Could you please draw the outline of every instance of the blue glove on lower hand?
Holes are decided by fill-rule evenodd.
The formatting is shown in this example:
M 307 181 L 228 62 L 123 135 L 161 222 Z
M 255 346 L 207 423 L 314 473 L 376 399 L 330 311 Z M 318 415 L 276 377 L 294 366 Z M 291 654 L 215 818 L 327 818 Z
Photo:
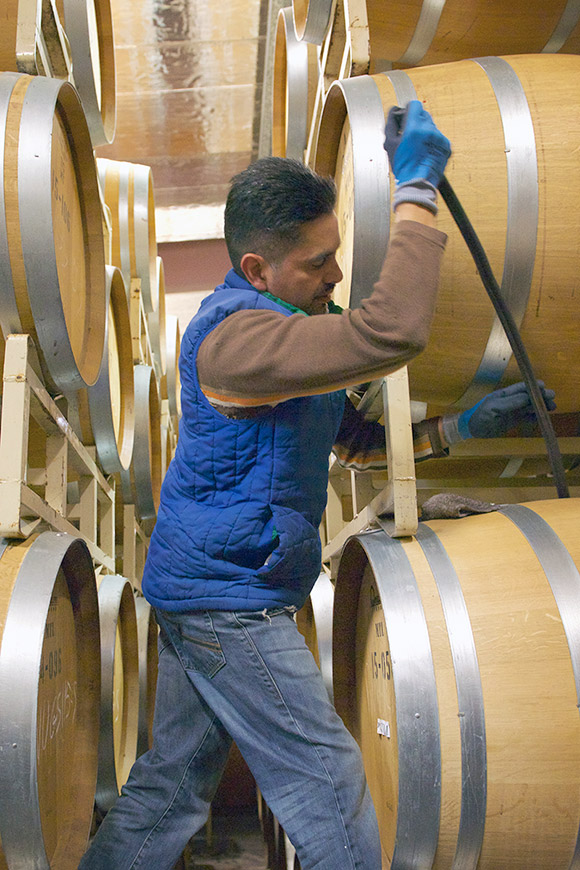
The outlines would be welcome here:
M 401 202 L 414 202 L 427 208 L 436 213 L 436 190 L 443 175 L 451 150 L 449 140 L 439 131 L 430 115 L 418 100 L 412 100 L 405 109 L 393 107 L 389 112 L 385 129 L 384 147 L 397 182 L 394 206 Z
M 502 389 L 492 392 L 471 408 L 459 414 L 442 417 L 442 431 L 448 445 L 471 437 L 486 438 L 501 437 L 521 422 L 536 422 L 536 416 L 528 390 L 522 381 Z M 550 412 L 556 408 L 554 391 L 546 388 L 541 380 L 537 382 L 547 408 Z

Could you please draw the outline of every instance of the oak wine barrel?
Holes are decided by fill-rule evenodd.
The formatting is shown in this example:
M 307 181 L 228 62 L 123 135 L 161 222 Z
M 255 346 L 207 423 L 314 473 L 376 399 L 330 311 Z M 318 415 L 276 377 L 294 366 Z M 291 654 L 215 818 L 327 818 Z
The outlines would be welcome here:
M 321 572 L 306 602 L 296 615 L 297 625 L 315 659 L 317 665 L 321 671 L 327 691 L 331 700 L 333 696 L 332 673 L 332 634 L 334 587 L 325 570 Z
M 124 504 L 134 504 L 139 519 L 152 525 L 156 517 L 159 503 L 162 478 L 161 473 L 162 464 L 161 453 L 161 419 L 159 394 L 154 369 L 149 366 L 139 364 L 134 367 L 135 397 L 135 437 L 132 460 L 129 470 L 121 472 Z
M 109 474 L 128 469 L 132 458 L 135 430 L 134 370 L 130 318 L 125 285 L 122 274 L 118 268 L 106 266 L 107 284 L 108 316 L 104 351 L 99 375 L 95 384 L 79 395 L 84 443 L 95 444 L 99 461 L 104 471 Z
M 111 209 L 106 203 L 104 197 L 104 192 L 100 178 L 99 181 L 99 194 L 101 207 L 103 236 L 105 251 L 105 260 L 106 264 L 112 264 L 112 247 L 113 235 Z
M 105 575 L 99 581 L 98 594 L 101 648 L 101 695 L 98 775 L 95 801 L 100 810 L 107 811 L 113 806 L 136 758 L 139 710 L 139 659 L 137 621 L 134 596 L 131 585 L 126 578 L 116 575 Z
M 580 53 L 580 6 L 573 0 L 556 0 L 548 5 L 538 0 L 527 2 L 520 0 L 506 4 L 498 0 L 486 0 L 485 5 L 472 0 L 394 0 L 387 4 L 382 0 L 351 0 L 348 5 L 350 21 L 358 28 L 367 28 L 371 60 L 371 71 L 388 63 L 398 66 L 413 66 L 444 63 L 487 54 L 562 53 Z M 330 24 L 333 5 L 332 0 L 293 0 L 293 11 L 298 38 L 322 45 Z
M 155 203 L 151 166 L 101 158 L 97 158 L 98 171 L 106 203 L 110 207 L 112 224 L 112 264 L 121 269 L 129 293 L 131 277 L 140 279 L 143 304 L 146 314 L 155 311 L 158 303 L 157 292 L 157 251 L 155 217 Z
M 94 147 L 111 143 L 114 138 L 116 123 L 116 77 L 112 13 L 110 0 L 61 0 L 57 0 L 57 5 L 70 47 L 73 80 L 80 96 Z
M 97 177 L 88 128 L 77 92 L 67 81 L 4 72 L 0 74 L 0 245 L 0 327 L 4 335 L 25 332 L 31 335 L 41 355 L 43 368 L 51 390 L 68 393 L 94 383 L 98 374 L 103 349 L 106 315 L 104 249 Z
M 152 747 L 153 743 L 152 733 L 158 668 L 158 654 L 157 649 L 158 629 L 153 610 L 145 598 L 140 595 L 135 595 L 139 656 L 139 708 L 137 750 L 138 757 Z
M 174 454 L 174 449 L 172 437 L 172 434 L 168 426 L 162 421 L 161 430 L 161 460 L 162 464 L 161 471 L 162 480 L 166 474 Z
M 384 868 L 428 867 L 437 870 L 460 866 L 466 870 L 566 870 L 580 861 L 580 722 L 577 709 L 580 696 L 580 539 L 578 535 L 580 500 L 556 499 L 503 507 L 495 512 L 453 520 L 422 522 L 415 538 L 393 539 L 381 531 L 362 534 L 348 540 L 341 559 L 335 593 L 333 640 L 335 705 L 361 746 L 367 777 L 379 821 Z
M 155 311 L 147 315 L 147 321 L 155 371 L 159 379 L 165 374 L 167 365 L 166 358 L 166 314 L 165 291 L 165 277 L 163 259 L 158 255 L 156 259 L 157 307 Z
M 166 315 L 166 374 L 163 381 L 165 395 L 162 397 L 168 399 L 170 416 L 174 417 L 175 429 L 181 416 L 181 390 L 179 370 L 179 361 L 181 338 L 178 317 L 173 315 Z
M 292 158 L 303 161 L 313 112 L 318 76 L 318 60 L 315 46 L 297 40 L 291 7 L 279 9 L 276 32 L 274 54 L 272 113 L 272 152 L 274 156 Z
M 317 45 L 321 45 L 327 33 L 330 24 L 333 0 L 293 0 L 292 9 L 296 35 L 298 39 Z
M 371 70 L 376 63 L 390 62 L 397 66 L 412 66 L 438 64 L 477 56 L 537 53 L 580 53 L 580 5 L 566 0 L 554 0 L 549 5 L 539 0 L 513 0 L 508 5 L 500 0 L 486 0 L 485 5 L 472 0 L 448 0 L 442 3 L 434 3 L 429 0 L 401 0 L 387 5 L 381 0 L 366 0 L 371 60 Z
M 0 866 L 16 870 L 56 867 L 66 870 L 75 870 L 88 840 L 93 810 L 98 754 L 100 679 L 99 618 L 94 570 L 91 557 L 85 542 L 65 533 L 45 532 L 17 542 L 0 541 L 0 750 L 3 758 L 0 767 Z
M 557 392 L 559 412 L 574 412 L 580 409 L 580 358 L 575 351 L 580 325 L 580 297 L 577 292 L 579 219 L 580 165 L 573 144 L 580 139 L 580 98 L 576 83 L 580 74 L 580 55 L 526 55 L 506 58 L 492 57 L 355 78 L 334 83 L 327 95 L 316 152 L 315 169 L 335 177 L 339 191 L 337 207 L 342 235 L 342 264 L 345 277 L 335 292 L 339 304 L 355 307 L 370 293 L 383 261 L 390 230 L 390 200 L 392 185 L 383 145 L 385 116 L 392 105 L 405 105 L 410 99 L 419 98 L 451 141 L 454 150 L 445 172 L 478 233 L 538 375 Z M 440 407 L 469 407 L 491 389 L 521 378 L 499 321 L 480 281 L 469 252 L 445 205 L 440 203 L 438 227 L 450 236 L 443 259 L 436 312 L 427 349 L 408 366 L 412 398 Z M 563 112 L 568 119 L 564 128 L 560 122 Z

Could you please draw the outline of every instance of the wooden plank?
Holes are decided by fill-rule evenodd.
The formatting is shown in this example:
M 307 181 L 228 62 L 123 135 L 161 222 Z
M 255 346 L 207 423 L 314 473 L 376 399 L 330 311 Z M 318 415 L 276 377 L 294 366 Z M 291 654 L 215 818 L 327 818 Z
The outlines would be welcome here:
M 490 439 L 474 438 L 468 439 L 450 447 L 450 457 L 477 457 L 496 456 L 507 457 L 543 457 L 547 455 L 546 445 L 544 439 L 540 437 L 526 437 L 522 438 L 511 437 L 507 438 L 494 438 Z M 562 455 L 580 455 L 580 437 L 567 437 L 558 437 L 558 442 Z
M 123 541 L 122 564 L 123 575 L 130 579 L 136 589 L 141 590 L 141 581 L 148 547 L 149 539 L 137 521 L 134 505 L 123 505 Z
M 99 503 L 99 543 L 102 550 L 114 560 L 115 556 L 115 498 L 110 499 L 102 493 L 102 490 L 97 490 L 97 496 Z
M 414 449 L 411 416 L 409 385 L 407 368 L 404 367 L 383 379 L 383 399 L 385 411 L 385 428 L 387 452 L 388 476 L 393 488 L 394 510 L 394 537 L 413 535 L 417 529 L 418 521 L 415 476 Z
M 18 4 L 15 51 L 16 69 L 20 72 L 36 74 L 37 70 L 35 61 L 37 34 L 39 30 L 41 9 L 39 0 L 19 0 Z M 11 69 L 8 65 L 5 69 Z
M 66 419 L 29 364 L 32 343 L 28 335 L 11 335 L 7 339 L 3 377 L 3 398 L 0 421 L 0 536 L 26 538 L 42 519 L 52 528 L 79 536 L 79 531 L 66 517 L 69 446 L 71 458 L 79 469 L 81 502 L 79 510 L 80 536 L 84 538 L 95 560 L 111 571 L 115 571 L 113 523 L 115 490 L 102 474 L 89 450 L 83 446 Z M 44 499 L 28 486 L 28 433 L 31 413 L 47 433 L 46 452 L 47 469 L 34 469 L 33 479 L 36 486 L 45 483 Z M 103 538 L 110 552 L 106 554 L 97 543 L 97 510 L 99 502 L 103 504 L 108 525 Z
M 141 284 L 140 279 L 131 279 L 130 286 L 130 296 L 129 300 L 130 312 L 131 331 L 133 351 L 133 361 L 135 365 L 143 361 L 143 355 L 141 345 Z
M 5 535 L 11 537 L 26 537 L 31 528 L 29 523 L 21 524 L 20 509 L 20 497 L 21 481 L 26 482 L 28 443 L 28 429 L 30 405 L 30 388 L 25 376 L 28 357 L 28 341 L 17 341 L 20 337 L 9 336 L 6 344 L 3 377 L 3 390 L 0 423 L 0 528 Z
M 351 477 L 353 505 L 356 512 L 355 517 L 334 534 L 329 542 L 323 549 L 322 561 L 331 563 L 331 570 L 349 537 L 377 524 L 377 517 L 393 515 L 393 521 L 389 523 L 389 534 L 394 537 L 411 536 L 417 531 L 418 517 L 411 410 L 407 369 L 403 367 L 383 379 L 382 386 L 388 469 L 388 480 L 386 486 L 363 507 L 357 510 L 365 496 L 369 498 L 373 491 L 371 475 L 362 475 L 358 490 L 356 477 Z M 333 513 L 332 531 L 336 530 L 337 516 L 336 505 L 332 503 Z M 331 492 L 336 483 L 333 478 L 331 465 Z
M 153 357 L 146 315 L 144 310 L 141 289 L 141 280 L 132 277 L 130 287 L 130 317 L 134 364 L 140 363 L 153 366 Z
M 76 537 L 80 537 L 84 539 L 93 559 L 108 569 L 111 573 L 115 573 L 115 561 L 105 553 L 101 549 L 94 541 L 88 539 L 71 523 L 51 507 L 39 496 L 26 486 L 21 485 L 20 502 L 23 508 L 30 510 L 35 516 L 40 518 L 56 531 L 66 532 Z M 0 527 L 0 535 L 7 535 L 6 531 Z
M 80 499 L 80 508 L 79 529 L 84 538 L 97 542 L 97 507 L 98 503 L 97 498 L 97 485 L 96 480 L 92 477 L 82 475 L 79 481 Z
M 60 20 L 54 0 L 41 0 L 41 26 L 36 35 L 35 71 L 45 75 L 57 78 L 68 79 L 74 83 L 74 77 L 71 58 L 63 25 Z
M 369 528 L 374 520 L 374 517 L 367 507 L 350 522 L 334 535 L 326 546 L 322 549 L 322 563 L 329 563 L 333 557 L 339 557 L 345 544 L 350 537 L 359 533 L 364 530 Z
M 69 458 L 71 464 L 81 473 L 88 471 L 98 482 L 99 486 L 107 495 L 110 499 L 114 499 L 114 490 L 96 464 L 95 460 L 91 456 L 88 450 L 82 443 L 56 404 L 52 399 L 33 370 L 28 366 L 27 370 L 24 375 L 29 383 L 33 396 L 38 401 L 40 409 L 44 413 L 38 414 L 33 408 L 31 412 L 37 421 L 49 432 L 53 429 L 55 423 L 66 438 L 73 450 Z
M 66 517 L 67 507 L 67 461 L 68 447 L 66 437 L 59 431 L 48 436 L 46 446 L 46 483 L 44 501 L 62 515 Z

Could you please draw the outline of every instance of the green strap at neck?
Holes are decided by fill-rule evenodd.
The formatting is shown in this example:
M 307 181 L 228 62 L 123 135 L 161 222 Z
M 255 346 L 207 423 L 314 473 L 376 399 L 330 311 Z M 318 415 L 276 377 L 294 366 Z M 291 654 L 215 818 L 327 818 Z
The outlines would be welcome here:
M 275 296 L 268 291 L 260 291 L 263 296 L 293 312 L 294 313 L 301 313 L 309 316 L 307 313 L 298 307 L 280 298 Z
M 275 296 L 268 291 L 261 291 L 262 295 L 294 313 L 301 313 L 310 316 L 309 314 L 298 307 L 280 298 Z M 328 304 L 328 309 L 329 313 L 341 313 L 343 309 L 331 300 Z

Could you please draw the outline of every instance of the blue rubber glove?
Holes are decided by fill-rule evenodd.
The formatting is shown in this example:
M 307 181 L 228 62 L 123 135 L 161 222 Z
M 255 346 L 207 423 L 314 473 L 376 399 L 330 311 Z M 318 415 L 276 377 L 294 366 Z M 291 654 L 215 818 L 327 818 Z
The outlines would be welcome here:
M 412 100 L 404 110 L 394 106 L 389 112 L 385 129 L 385 140 L 384 147 L 387 152 L 397 183 L 402 184 L 417 179 L 423 179 L 437 187 L 443 175 L 451 150 L 449 140 L 438 130 L 430 114 L 423 107 L 420 101 Z
M 451 150 L 449 140 L 439 131 L 430 115 L 417 99 L 409 103 L 406 108 L 392 107 L 387 118 L 384 147 L 388 155 L 390 164 L 397 183 L 393 207 L 402 202 L 414 202 L 437 213 L 436 190 L 443 175 Z
M 447 415 L 442 418 L 442 431 L 447 444 L 452 444 L 471 437 L 484 438 L 502 437 L 513 428 L 523 422 L 535 422 L 536 416 L 527 388 L 523 381 L 491 393 L 471 408 L 459 414 Z M 543 382 L 538 380 L 538 384 L 548 410 L 552 411 L 556 408 L 554 391 L 546 388 Z

